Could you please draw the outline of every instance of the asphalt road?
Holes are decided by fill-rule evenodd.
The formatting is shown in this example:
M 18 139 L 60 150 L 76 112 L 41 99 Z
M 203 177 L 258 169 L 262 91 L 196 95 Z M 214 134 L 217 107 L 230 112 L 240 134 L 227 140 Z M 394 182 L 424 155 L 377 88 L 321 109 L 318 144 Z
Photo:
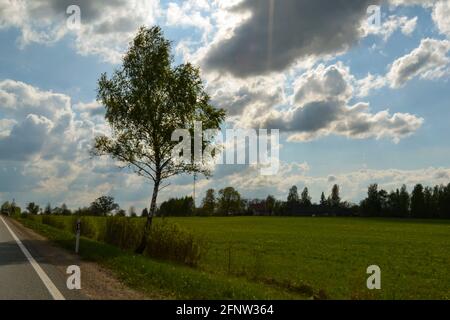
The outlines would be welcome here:
M 51 264 L 43 252 L 48 250 L 39 250 L 44 246 L 49 246 L 41 240 L 35 240 L 27 238 L 21 229 L 8 219 L 0 215 L 0 299 L 3 300 L 48 300 L 83 299 L 83 295 L 75 290 L 68 290 L 66 283 L 68 275 L 62 273 L 61 269 Z

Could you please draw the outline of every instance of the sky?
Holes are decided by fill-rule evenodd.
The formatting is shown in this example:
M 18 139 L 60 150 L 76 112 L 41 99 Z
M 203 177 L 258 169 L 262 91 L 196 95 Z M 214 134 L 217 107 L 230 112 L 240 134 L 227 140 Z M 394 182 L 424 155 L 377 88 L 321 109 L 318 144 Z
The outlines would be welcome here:
M 450 0 L 334 0 L 188 0 L 184 1 L 132 0 L 22 0 L 0 0 L 0 202 L 15 200 L 21 207 L 32 201 L 44 206 L 49 203 L 55 206 L 65 203 L 71 208 L 86 206 L 101 195 L 112 195 L 123 208 L 149 206 L 152 183 L 120 167 L 108 158 L 92 158 L 89 153 L 94 138 L 109 131 L 104 119 L 104 108 L 96 99 L 97 80 L 103 72 L 110 74 L 121 65 L 121 59 L 139 26 L 159 25 L 171 41 L 175 64 L 191 62 L 199 66 L 206 89 L 214 105 L 227 111 L 226 128 L 259 128 L 280 130 L 280 169 L 275 176 L 262 176 L 258 167 L 246 165 L 217 165 L 210 179 L 200 176 L 196 184 L 198 205 L 207 188 L 219 189 L 231 184 L 246 198 L 265 198 L 269 193 L 284 200 L 291 186 L 308 187 L 314 201 L 318 200 L 322 191 L 328 194 L 333 184 L 340 185 L 342 199 L 358 202 L 364 197 L 370 182 L 389 190 L 407 185 L 410 191 L 415 183 L 430 185 L 450 183 L 450 125 Z M 171 197 L 192 195 L 193 177 L 185 175 L 174 178 L 160 194 L 159 203 Z

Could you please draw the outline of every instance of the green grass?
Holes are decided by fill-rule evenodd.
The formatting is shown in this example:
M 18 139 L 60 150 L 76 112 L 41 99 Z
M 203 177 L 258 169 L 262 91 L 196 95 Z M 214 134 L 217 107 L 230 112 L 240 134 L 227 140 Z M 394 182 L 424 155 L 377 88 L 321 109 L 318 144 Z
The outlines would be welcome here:
M 228 298 L 301 298 L 313 295 L 335 299 L 450 299 L 450 221 L 401 220 L 397 219 L 250 217 L 214 218 L 172 218 L 168 219 L 204 238 L 207 248 L 206 253 L 201 259 L 197 269 L 193 269 L 132 255 L 101 243 L 83 239 L 84 257 L 103 263 L 117 272 L 130 285 L 150 292 L 156 289 L 173 298 L 201 299 Z M 368 265 L 378 265 L 381 269 L 381 290 L 370 291 L 366 287 Z M 90 218 L 100 231 L 105 218 Z M 35 227 L 50 229 L 39 224 L 40 217 L 36 217 Z M 56 232 L 52 227 L 51 235 Z
M 209 248 L 200 266 L 203 270 L 225 274 L 232 274 L 267 283 L 277 283 L 284 287 L 304 285 L 312 287 L 314 291 L 324 290 L 329 297 L 341 299 L 365 299 L 369 298 L 384 299 L 450 299 L 450 221 L 431 221 L 380 219 L 342 218 L 290 218 L 268 217 L 237 217 L 235 218 L 173 218 L 177 223 L 206 237 Z M 369 265 L 378 265 L 381 269 L 381 280 L 382 290 L 370 291 L 366 289 L 366 270 Z
M 119 249 L 110 245 L 82 237 L 80 241 L 80 256 L 86 260 L 96 262 L 110 269 L 127 285 L 145 293 L 151 298 L 164 299 L 301 299 L 307 296 L 283 291 L 278 288 L 258 283 L 253 283 L 242 278 L 224 276 L 161 261 L 157 261 Z M 68 250 L 73 250 L 75 240 L 72 233 L 40 223 L 39 219 L 18 219 L 21 223 L 46 237 L 51 241 Z

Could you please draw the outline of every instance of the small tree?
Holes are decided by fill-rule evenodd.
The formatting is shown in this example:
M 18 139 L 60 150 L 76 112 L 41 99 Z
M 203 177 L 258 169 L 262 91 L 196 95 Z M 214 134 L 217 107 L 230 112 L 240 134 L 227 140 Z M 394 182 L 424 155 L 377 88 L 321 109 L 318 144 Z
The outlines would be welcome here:
M 141 213 L 141 217 L 145 217 L 146 219 L 148 216 L 148 209 L 146 208 L 144 208 Z
M 441 193 L 441 188 L 439 185 L 435 185 L 433 189 L 433 201 L 434 207 L 433 218 L 439 218 L 440 216 L 440 202 L 442 194 Z
M 320 202 L 320 206 L 323 208 L 327 207 L 328 205 L 327 199 L 326 198 L 324 192 L 322 192 L 321 195 Z
M 71 215 L 72 213 L 70 209 L 69 210 L 67 206 L 64 202 L 61 207 L 61 215 L 66 216 Z
M 378 184 L 370 184 L 368 188 L 368 193 L 366 204 L 364 209 L 365 209 L 367 215 L 372 216 L 379 216 L 381 212 L 381 206 L 380 195 L 378 189 Z
M 239 214 L 242 210 L 242 201 L 239 192 L 232 187 L 227 187 L 220 190 L 219 193 L 219 212 L 223 215 L 232 215 Z
M 423 214 L 422 213 L 422 217 L 427 218 L 432 218 L 435 214 L 433 213 L 437 211 L 437 202 L 435 202 L 435 198 L 433 194 L 433 189 L 430 187 L 425 187 L 424 192 L 424 204 L 425 210 Z
M 425 216 L 426 214 L 425 198 L 424 193 L 424 188 L 422 184 L 417 184 L 414 188 L 412 192 L 411 199 L 411 213 L 412 217 L 417 218 L 421 218 Z
M 208 189 L 206 192 L 205 198 L 203 199 L 202 204 L 202 208 L 204 212 L 205 215 L 214 215 L 215 210 L 216 206 L 216 202 L 215 191 L 214 189 Z
M 203 166 L 177 161 L 173 157 L 173 150 L 180 141 L 172 141 L 172 135 L 176 129 L 193 129 L 195 121 L 201 121 L 203 129 L 218 129 L 225 116 L 225 110 L 215 109 L 210 103 L 210 97 L 206 93 L 200 76 L 199 69 L 188 63 L 173 67 L 170 42 L 165 39 L 159 27 L 146 28 L 142 27 L 137 34 L 123 60 L 123 65 L 110 79 L 103 73 L 98 83 L 98 99 L 106 108 L 106 121 L 110 125 L 112 136 L 97 136 L 93 150 L 94 155 L 108 155 L 134 170 L 138 174 L 153 181 L 153 191 L 151 199 L 150 208 L 141 243 L 135 252 L 141 253 L 144 251 L 154 215 L 155 215 L 158 192 L 163 188 L 162 181 L 179 174 L 200 172 L 206 174 L 210 174 Z M 202 146 L 205 147 L 211 142 L 203 140 Z
M 290 204 L 297 204 L 299 202 L 299 198 L 297 186 L 292 186 L 289 191 L 288 197 L 287 198 L 287 202 Z
M 309 195 L 309 191 L 307 187 L 305 187 L 301 194 L 301 197 L 300 202 L 303 207 L 310 207 L 312 205 L 311 198 Z
M 117 209 L 117 211 L 115 215 L 117 217 L 126 217 L 126 211 L 122 209 L 118 208 L 120 209 Z
M 102 196 L 97 199 L 91 204 L 90 209 L 93 215 L 104 216 L 111 214 L 111 212 L 117 209 L 119 209 L 119 205 L 115 202 L 113 197 L 109 196 Z
M 335 208 L 339 207 L 341 199 L 340 196 L 340 189 L 338 185 L 336 184 L 334 185 L 333 185 L 329 201 L 330 205 L 334 208 Z
M 53 211 L 53 210 L 50 203 L 48 203 L 45 208 L 44 210 L 44 214 L 47 215 L 51 215 Z
M 403 185 L 400 190 L 399 195 L 399 213 L 398 213 L 401 217 L 405 217 L 409 216 L 410 202 L 410 196 L 407 190 L 407 189 L 406 185 Z
M 383 189 L 381 189 L 378 193 L 380 208 L 381 208 L 379 214 L 382 215 L 389 215 L 389 195 L 387 191 Z
M 274 213 L 276 201 L 275 197 L 271 195 L 270 195 L 266 198 L 265 205 L 266 209 L 269 213 L 271 215 L 275 214 Z
M 387 209 L 385 213 L 386 216 L 395 217 L 401 216 L 400 213 L 400 193 L 399 189 L 394 190 L 396 191 L 391 191 L 388 196 L 387 203 Z
M 39 214 L 40 209 L 39 205 L 37 205 L 33 202 L 32 202 L 28 204 L 26 210 L 27 208 L 27 210 L 30 214 L 35 215 Z

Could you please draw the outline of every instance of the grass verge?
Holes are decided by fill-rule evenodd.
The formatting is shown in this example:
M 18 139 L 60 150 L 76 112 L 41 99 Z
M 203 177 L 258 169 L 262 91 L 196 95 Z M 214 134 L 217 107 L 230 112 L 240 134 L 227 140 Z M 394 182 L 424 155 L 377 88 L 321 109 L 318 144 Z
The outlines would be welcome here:
M 235 299 L 239 300 L 256 299 L 301 299 L 306 297 L 290 292 L 286 292 L 268 285 L 254 283 L 242 278 L 209 273 L 191 268 L 151 259 L 122 250 L 110 245 L 81 237 L 80 242 L 80 255 L 82 259 L 98 263 L 112 271 L 123 283 L 132 288 L 153 296 L 159 296 L 163 299 Z M 20 223 L 44 236 L 54 243 L 68 250 L 73 250 L 75 238 L 73 234 L 38 222 L 27 219 L 17 218 Z

